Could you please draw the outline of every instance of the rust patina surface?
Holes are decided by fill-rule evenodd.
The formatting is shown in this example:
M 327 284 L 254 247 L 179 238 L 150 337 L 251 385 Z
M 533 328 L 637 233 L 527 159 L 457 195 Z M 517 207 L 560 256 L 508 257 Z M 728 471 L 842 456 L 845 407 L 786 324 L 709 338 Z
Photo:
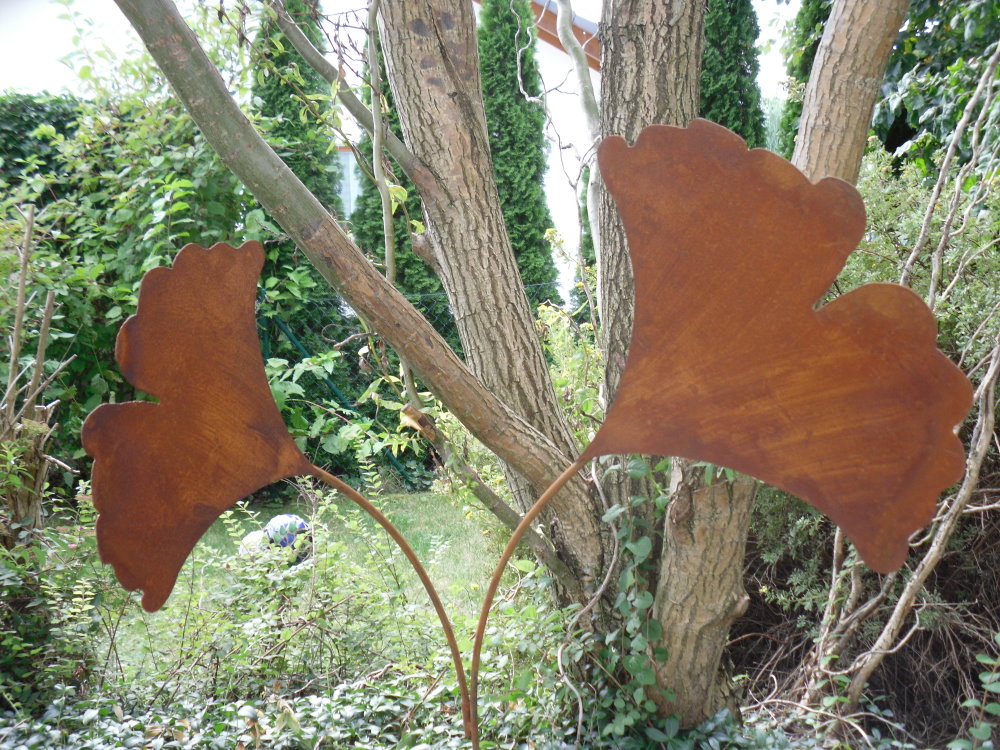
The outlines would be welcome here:
M 884 573 L 901 566 L 907 551 L 907 537 L 930 521 L 940 492 L 963 476 L 964 450 L 953 430 L 969 411 L 972 393 L 968 379 L 936 347 L 936 321 L 922 300 L 909 289 L 893 284 L 868 284 L 817 307 L 864 233 L 866 212 L 858 192 L 848 183 L 830 177 L 813 184 L 789 162 L 763 149 L 747 150 L 742 139 L 718 125 L 698 119 L 687 128 L 656 126 L 645 129 L 631 148 L 621 137 L 606 138 L 599 150 L 600 172 L 616 201 L 627 235 L 635 279 L 635 323 L 624 375 L 605 422 L 582 458 L 612 453 L 643 453 L 703 460 L 750 474 L 807 500 L 843 528 L 869 566 Z
M 256 328 L 254 305 L 257 281 L 264 260 L 263 246 L 252 241 L 237 249 L 221 243 L 207 249 L 191 244 L 179 251 L 172 268 L 156 268 L 147 273 L 141 284 L 137 313 L 125 322 L 116 341 L 116 358 L 127 381 L 160 401 L 100 405 L 85 421 L 82 437 L 85 449 L 95 460 L 92 476 L 94 505 L 98 511 L 97 536 L 101 560 L 111 565 L 125 589 L 143 589 L 142 606 L 151 612 L 163 605 L 190 550 L 215 519 L 238 500 L 281 478 L 312 472 L 312 467 L 289 436 L 267 384 Z

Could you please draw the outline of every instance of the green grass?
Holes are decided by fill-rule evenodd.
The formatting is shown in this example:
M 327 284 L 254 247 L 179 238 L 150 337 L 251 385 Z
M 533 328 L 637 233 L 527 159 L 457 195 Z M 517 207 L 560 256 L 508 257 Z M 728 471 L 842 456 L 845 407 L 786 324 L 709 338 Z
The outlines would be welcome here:
M 360 613 L 356 627 L 363 628 L 370 617 L 373 632 L 390 627 L 395 619 L 427 618 L 423 639 L 444 641 L 433 618 L 430 601 L 406 560 L 377 523 L 348 500 L 312 497 L 300 493 L 298 501 L 237 507 L 219 518 L 201 539 L 183 567 L 169 601 L 160 612 L 148 614 L 133 606 L 125 608 L 113 643 L 107 638 L 102 649 L 125 682 L 142 679 L 144 674 L 170 675 L 173 664 L 198 662 L 195 644 L 226 641 L 221 633 L 232 626 L 218 605 L 249 570 L 274 579 L 274 596 L 288 596 L 287 575 L 297 575 L 293 606 L 307 615 L 311 588 L 328 580 L 346 597 L 354 597 L 351 570 L 365 571 L 383 582 L 375 588 L 383 592 L 381 602 Z M 498 523 L 483 512 L 472 512 L 450 497 L 428 492 L 409 495 L 391 495 L 371 499 L 407 539 L 423 563 L 457 627 L 477 616 L 486 584 L 498 559 L 504 535 Z M 236 554 L 241 537 L 253 530 L 263 528 L 271 517 L 283 513 L 296 513 L 312 523 L 315 552 L 296 574 L 279 555 L 263 561 Z M 258 633 L 243 633 L 234 637 L 257 637 Z M 266 583 L 260 596 L 270 597 Z M 342 635 L 331 631 L 334 641 Z
M 412 494 L 394 494 L 370 499 L 402 533 L 426 568 L 440 594 L 459 606 L 470 605 L 477 613 L 482 590 L 488 582 L 501 552 L 504 533 L 496 520 L 482 512 L 471 512 L 451 497 L 429 492 Z M 272 517 L 285 513 L 294 513 L 313 523 L 325 524 L 329 542 L 342 542 L 353 551 L 359 561 L 379 562 L 372 549 L 354 534 L 342 518 L 322 513 L 317 518 L 315 505 L 301 498 L 288 502 L 275 502 L 250 506 L 239 504 L 227 519 L 224 515 L 213 524 L 198 543 L 197 550 L 226 556 L 236 554 L 241 537 L 254 530 L 262 529 Z M 208 586 L 227 577 L 225 569 L 210 565 L 201 569 L 204 584 Z M 378 524 L 363 513 L 356 516 L 368 530 L 383 534 Z M 337 506 L 353 518 L 355 505 L 342 497 Z

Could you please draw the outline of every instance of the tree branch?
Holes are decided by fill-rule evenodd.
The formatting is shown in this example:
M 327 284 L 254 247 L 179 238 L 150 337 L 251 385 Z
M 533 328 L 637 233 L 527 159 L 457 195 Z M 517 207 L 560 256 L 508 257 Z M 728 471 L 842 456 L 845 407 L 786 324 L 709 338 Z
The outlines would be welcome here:
M 230 95 L 217 69 L 208 59 L 195 36 L 170 0 L 116 0 L 213 149 L 308 257 L 325 279 L 407 360 L 422 379 L 477 438 L 504 460 L 514 464 L 535 487 L 544 488 L 554 481 L 568 460 L 555 444 L 484 387 L 422 315 L 374 269 L 333 218 L 260 136 Z
M 268 0 L 268 6 L 275 12 L 278 25 L 282 32 L 305 61 L 331 85 L 337 84 L 337 97 L 347 110 L 370 135 L 374 130 L 374 119 L 372 113 L 345 83 L 343 75 L 336 69 L 312 43 L 288 14 L 281 0 Z M 410 178 L 417 182 L 416 174 L 420 173 L 419 162 L 400 139 L 390 132 L 385 132 L 385 148 Z
M 560 42 L 572 61 L 578 80 L 582 101 L 582 105 L 592 143 L 588 152 L 592 163 L 586 197 L 588 216 L 595 257 L 601 257 L 601 235 L 599 223 L 600 213 L 599 209 L 601 182 L 599 169 L 595 159 L 596 147 L 601 138 L 601 117 L 600 108 L 594 88 L 587 57 L 582 45 L 573 32 L 573 22 L 574 14 L 570 0 L 557 0 L 558 5 L 557 24 L 557 32 Z M 597 309 L 592 298 L 581 261 L 580 270 L 595 326 L 597 332 L 596 318 L 600 316 L 593 313 Z

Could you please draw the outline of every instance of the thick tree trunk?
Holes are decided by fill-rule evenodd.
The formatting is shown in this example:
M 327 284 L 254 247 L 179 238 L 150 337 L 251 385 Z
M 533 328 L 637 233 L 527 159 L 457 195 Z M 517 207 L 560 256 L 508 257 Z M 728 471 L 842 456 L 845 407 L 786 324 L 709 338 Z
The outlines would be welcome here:
M 746 598 L 742 588 L 745 540 L 756 483 L 744 478 L 731 483 L 720 479 L 709 487 L 699 486 L 700 471 L 694 471 L 687 462 L 675 461 L 675 469 L 686 478 L 672 494 L 667 516 L 659 522 L 662 536 L 652 612 L 664 630 L 660 645 L 668 650 L 668 658 L 656 665 L 657 687 L 647 692 L 664 714 L 679 714 L 685 727 L 696 724 L 725 706 L 729 677 L 719 667 L 731 623 L 744 611 Z M 643 128 L 654 123 L 686 126 L 697 114 L 699 102 L 698 84 L 703 46 L 704 3 L 696 0 L 668 3 L 635 1 L 605 3 L 602 27 L 602 135 L 620 135 L 633 142 Z M 634 288 L 625 235 L 611 196 L 602 190 L 600 221 L 601 235 L 598 278 L 606 362 L 605 390 L 610 403 L 622 374 L 632 327 Z M 643 489 L 621 482 L 607 489 L 617 503 Z M 664 689 L 677 697 L 673 701 L 663 698 Z
M 601 26 L 602 60 L 601 96 L 602 110 L 602 136 L 619 135 L 632 143 L 644 127 L 654 124 L 685 125 L 697 115 L 699 102 L 698 84 L 703 45 L 704 2 L 700 0 L 682 0 L 678 2 L 649 2 L 645 0 L 621 0 L 614 2 L 605 2 Z M 606 386 L 608 401 L 612 397 L 623 369 L 631 333 L 634 291 L 625 235 L 613 201 L 606 190 L 602 190 L 599 206 L 600 252 L 597 258 L 599 302 L 603 324 L 603 346 L 607 364 Z
M 891 51 L 910 4 L 910 0 L 883 0 L 877 3 L 866 0 L 835 0 L 819 45 L 806 91 L 792 162 L 814 181 L 827 176 L 838 177 L 852 183 L 857 179 L 875 104 Z
M 746 611 L 749 599 L 744 590 L 743 577 L 747 533 L 757 481 L 744 476 L 730 482 L 719 480 L 708 486 L 697 486 L 697 468 L 689 476 L 674 493 L 663 527 L 664 536 L 659 575 L 654 598 L 653 613 L 663 628 L 663 643 L 668 650 L 667 659 L 656 666 L 658 684 L 675 694 L 675 700 L 666 700 L 656 690 L 650 693 L 666 714 L 679 714 L 683 725 L 691 726 L 714 714 L 727 703 L 730 676 L 719 667 L 732 623 Z
M 435 188 L 422 193 L 428 240 L 435 257 L 435 265 L 452 305 L 469 366 L 489 389 L 546 436 L 564 453 L 564 466 L 568 466 L 579 451 L 563 417 L 552 386 L 541 345 L 506 230 L 495 187 L 480 86 L 474 15 L 465 0 L 384 0 L 381 7 L 380 26 L 385 59 L 407 146 L 436 179 Z M 603 563 L 598 520 L 602 516 L 582 481 L 577 481 L 554 501 L 548 522 L 561 557 L 585 580 L 599 576 Z M 508 466 L 507 477 L 524 511 L 545 488 L 527 483 Z

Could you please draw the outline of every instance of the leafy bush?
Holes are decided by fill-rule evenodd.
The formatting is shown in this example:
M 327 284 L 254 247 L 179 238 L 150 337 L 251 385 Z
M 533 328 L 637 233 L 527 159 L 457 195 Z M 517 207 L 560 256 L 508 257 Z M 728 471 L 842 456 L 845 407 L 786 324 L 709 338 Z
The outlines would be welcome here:
M 19 714 L 37 712 L 59 691 L 59 685 L 68 681 L 86 682 L 96 662 L 95 640 L 98 635 L 97 598 L 108 588 L 110 575 L 96 564 L 96 546 L 91 525 L 93 520 L 92 506 L 82 503 L 84 525 L 57 526 L 29 544 L 19 545 L 10 550 L 0 549 L 0 706 Z M 78 520 L 61 515 L 59 521 Z

